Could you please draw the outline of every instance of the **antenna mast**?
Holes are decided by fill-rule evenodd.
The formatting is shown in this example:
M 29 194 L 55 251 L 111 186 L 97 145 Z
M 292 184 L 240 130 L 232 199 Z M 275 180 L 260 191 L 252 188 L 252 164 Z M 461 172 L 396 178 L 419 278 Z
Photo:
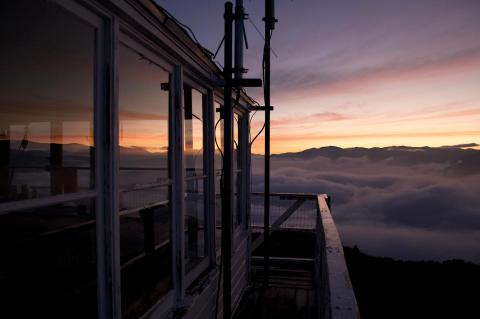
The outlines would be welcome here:
M 232 240 L 233 184 L 233 111 L 232 96 L 233 88 L 240 90 L 244 87 L 260 87 L 262 83 L 261 79 L 244 78 L 240 75 L 246 71 L 243 68 L 243 20 L 245 16 L 243 12 L 243 1 L 237 1 L 237 5 L 234 15 L 233 10 L 233 5 L 230 1 L 225 3 L 225 9 L 224 18 L 225 22 L 224 49 L 224 105 L 222 109 L 224 122 L 224 142 L 223 173 L 224 175 L 222 197 L 222 237 L 223 293 L 223 319 L 229 319 L 232 317 L 231 300 L 231 270 Z M 235 36 L 236 41 L 235 48 L 235 70 L 232 66 L 233 40 L 233 24 L 234 20 L 236 25 Z M 234 72 L 235 78 L 231 79 Z
M 269 237 L 270 235 L 270 113 L 271 109 L 270 94 L 270 50 L 271 34 L 277 21 L 275 18 L 274 9 L 274 0 L 265 0 L 265 17 L 262 19 L 265 23 L 265 42 L 263 55 L 264 61 L 264 92 L 265 114 L 265 163 L 264 172 L 265 176 L 264 189 L 264 286 L 268 288 L 269 280 L 269 269 L 270 247 Z
M 244 49 L 243 45 L 244 37 L 244 22 L 245 16 L 243 4 L 243 0 L 236 0 L 235 13 L 235 78 L 242 78 L 242 74 L 246 71 L 243 65 L 243 57 Z

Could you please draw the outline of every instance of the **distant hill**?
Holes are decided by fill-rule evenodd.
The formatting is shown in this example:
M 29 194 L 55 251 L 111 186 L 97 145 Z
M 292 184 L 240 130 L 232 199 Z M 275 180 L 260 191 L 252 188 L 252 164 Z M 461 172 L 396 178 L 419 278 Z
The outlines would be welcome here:
M 365 148 L 364 147 L 344 148 L 332 146 L 317 148 L 313 148 L 298 152 L 292 152 L 272 155 L 272 159 L 313 159 L 317 157 L 324 157 L 333 160 L 337 160 L 340 158 L 358 158 L 365 157 L 374 162 L 379 161 L 387 161 L 392 165 L 405 166 L 422 164 L 427 163 L 448 163 L 449 167 L 445 170 L 446 174 L 453 175 L 468 175 L 480 173 L 480 150 L 465 148 L 463 147 L 474 147 L 479 144 L 472 143 L 452 146 L 434 147 L 417 147 L 401 146 Z
M 480 318 L 480 308 L 477 303 L 480 295 L 480 266 L 460 260 L 451 260 L 442 262 L 424 261 L 420 262 L 402 261 L 386 258 L 370 256 L 361 252 L 357 247 L 352 248 L 344 247 L 345 255 L 351 279 L 359 306 L 362 319 L 428 318 Z

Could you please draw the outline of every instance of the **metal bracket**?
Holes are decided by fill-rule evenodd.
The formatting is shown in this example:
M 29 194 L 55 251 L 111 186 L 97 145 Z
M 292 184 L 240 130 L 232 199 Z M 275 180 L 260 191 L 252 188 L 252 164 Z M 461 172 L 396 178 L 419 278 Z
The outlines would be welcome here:
M 232 87 L 262 87 L 262 80 L 258 78 L 239 78 L 241 79 L 235 78 L 237 79 L 232 79 L 231 83 Z M 222 81 L 218 81 L 218 85 L 223 87 L 224 85 L 225 87 L 225 82 L 223 79 Z
M 168 82 L 163 82 L 165 83 L 161 83 L 161 90 L 165 91 L 169 91 L 170 89 L 170 83 Z
M 232 68 L 232 73 L 236 73 L 238 71 L 241 73 L 248 73 L 248 69 L 244 68 Z
M 266 109 L 266 107 L 265 106 L 261 106 L 251 105 L 250 108 L 255 111 L 265 111 Z M 271 106 L 268 108 L 272 111 L 275 109 L 273 108 L 275 107 Z
M 262 80 L 258 78 L 236 78 L 232 80 L 232 86 L 237 87 L 262 87 Z

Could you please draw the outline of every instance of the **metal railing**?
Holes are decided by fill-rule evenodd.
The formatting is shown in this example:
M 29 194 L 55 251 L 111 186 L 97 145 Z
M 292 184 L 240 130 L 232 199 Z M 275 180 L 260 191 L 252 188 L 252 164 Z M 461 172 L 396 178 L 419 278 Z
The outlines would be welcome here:
M 270 228 L 272 233 L 276 230 L 289 231 L 307 231 L 315 233 L 316 242 L 314 256 L 314 284 L 318 308 L 318 318 L 326 319 L 349 318 L 360 318 L 357 304 L 346 263 L 341 240 L 330 210 L 329 197 L 324 194 L 306 194 L 272 193 L 270 212 L 271 216 Z M 251 202 L 250 224 L 253 232 L 262 232 L 263 226 L 263 193 L 252 193 Z M 263 236 L 258 236 L 252 243 L 252 252 L 263 243 Z
M 316 226 L 316 206 L 317 204 L 315 195 L 307 194 L 272 193 L 270 201 L 270 225 L 272 229 L 297 229 L 314 230 Z M 263 216 L 264 212 L 263 203 L 263 193 L 251 193 L 251 202 L 250 227 L 255 231 L 263 229 Z

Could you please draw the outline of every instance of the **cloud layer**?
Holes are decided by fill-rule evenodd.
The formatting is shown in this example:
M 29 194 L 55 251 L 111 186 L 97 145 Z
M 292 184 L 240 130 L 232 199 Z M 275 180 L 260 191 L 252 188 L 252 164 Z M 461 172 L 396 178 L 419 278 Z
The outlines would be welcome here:
M 368 149 L 364 148 L 347 149 L 333 148 L 312 149 L 303 152 L 279 155 L 272 158 L 272 192 L 285 192 L 327 193 L 332 196 L 333 214 L 345 244 L 358 246 L 372 254 L 407 259 L 441 259 L 460 258 L 480 263 L 480 151 L 457 148 L 419 148 L 397 147 Z M 262 157 L 256 157 L 253 162 L 253 190 L 263 190 Z

